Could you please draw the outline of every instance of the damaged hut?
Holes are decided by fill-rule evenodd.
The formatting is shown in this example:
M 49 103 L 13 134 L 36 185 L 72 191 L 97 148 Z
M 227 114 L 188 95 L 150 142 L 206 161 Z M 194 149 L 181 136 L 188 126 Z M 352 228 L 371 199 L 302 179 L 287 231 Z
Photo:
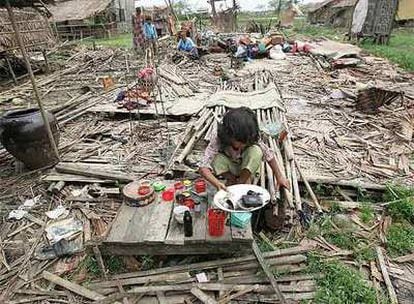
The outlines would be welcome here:
M 308 11 L 308 19 L 311 23 L 316 24 L 327 24 L 340 27 L 349 26 L 352 17 L 353 9 L 357 1 L 358 0 L 328 0 L 318 3 L 311 7 Z
M 27 51 L 43 51 L 54 44 L 55 41 L 54 36 L 46 17 L 36 10 L 27 8 L 23 9 L 14 8 L 13 10 L 16 22 Z M 20 53 L 17 50 L 19 49 L 13 28 L 6 9 L 0 9 L 0 83 L 12 81 L 17 82 L 19 76 L 26 74 L 27 72 L 21 59 Z
M 64 39 L 80 39 L 92 36 L 97 38 L 108 37 L 121 31 L 125 31 L 130 30 L 132 21 L 131 20 L 134 9 L 134 2 L 125 0 L 116 1 L 114 0 L 59 0 L 53 5 L 49 5 L 48 7 L 52 14 L 51 21 L 55 23 L 58 36 Z

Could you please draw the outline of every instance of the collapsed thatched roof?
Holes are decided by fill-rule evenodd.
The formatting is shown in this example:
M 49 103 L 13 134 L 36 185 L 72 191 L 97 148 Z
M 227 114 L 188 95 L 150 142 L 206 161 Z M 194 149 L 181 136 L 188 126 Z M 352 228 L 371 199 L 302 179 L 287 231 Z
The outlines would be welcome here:
M 112 0 L 72 0 L 64 1 L 55 1 L 55 5 L 48 5 L 48 9 L 49 9 L 53 16 L 54 21 L 59 22 L 74 20 L 81 20 L 89 18 L 94 16 L 106 10 L 110 4 L 111 4 Z
M 311 5 L 310 6 L 308 9 L 308 12 L 311 13 L 312 13 L 324 7 L 332 2 L 337 1 L 338 0 L 323 0 L 325 1 L 318 2 Z
M 342 0 L 332 6 L 332 8 L 339 8 L 352 7 L 356 5 L 354 4 L 356 4 L 358 0 Z
M 52 32 L 46 19 L 40 14 L 32 9 L 17 9 L 17 8 L 12 11 L 14 11 L 15 19 L 25 45 L 27 49 L 32 50 L 47 46 L 53 44 L 54 40 Z M 0 9 L 0 52 L 10 51 L 18 48 L 18 47 L 14 32 L 6 9 Z

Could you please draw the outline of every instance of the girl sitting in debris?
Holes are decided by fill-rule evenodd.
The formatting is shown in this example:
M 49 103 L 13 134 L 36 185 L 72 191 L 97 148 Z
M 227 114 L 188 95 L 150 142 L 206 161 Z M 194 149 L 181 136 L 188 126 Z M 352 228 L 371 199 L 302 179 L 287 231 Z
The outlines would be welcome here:
M 241 108 L 231 109 L 224 115 L 223 120 L 218 126 L 217 135 L 212 137 L 200 164 L 199 173 L 209 182 L 219 190 L 226 190 L 226 186 L 234 184 L 248 184 L 252 183 L 255 176 L 259 176 L 261 164 L 263 158 L 268 162 L 276 178 L 277 183 L 276 188 L 283 187 L 287 188 L 289 184 L 287 180 L 277 164 L 274 152 L 267 146 L 263 142 L 260 138 L 259 126 L 256 116 L 252 110 L 242 106 Z M 226 180 L 226 184 L 221 182 L 217 177 L 221 177 Z
M 186 31 L 180 31 L 178 35 L 179 39 L 178 46 L 177 44 L 177 49 L 180 51 L 187 52 L 194 57 L 198 58 L 198 50 L 195 44 L 191 38 L 187 36 L 187 35 Z

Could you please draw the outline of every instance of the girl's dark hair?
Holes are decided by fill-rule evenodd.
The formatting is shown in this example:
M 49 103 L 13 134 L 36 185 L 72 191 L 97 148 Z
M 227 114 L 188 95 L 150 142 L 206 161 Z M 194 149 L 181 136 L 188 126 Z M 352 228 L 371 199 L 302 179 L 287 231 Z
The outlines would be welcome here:
M 222 123 L 218 127 L 218 136 L 221 146 L 221 150 L 231 145 L 231 141 L 234 140 L 250 145 L 257 143 L 260 137 L 259 132 L 259 128 L 257 119 L 255 113 L 250 109 L 246 107 L 242 107 L 238 108 L 232 109 L 225 113 Z

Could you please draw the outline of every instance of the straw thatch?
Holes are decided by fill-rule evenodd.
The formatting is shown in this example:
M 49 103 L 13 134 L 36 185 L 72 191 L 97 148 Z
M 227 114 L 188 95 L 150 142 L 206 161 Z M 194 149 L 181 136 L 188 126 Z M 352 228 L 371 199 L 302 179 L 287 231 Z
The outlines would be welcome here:
M 49 5 L 47 6 L 53 16 L 53 20 L 56 22 L 60 22 L 78 20 L 83 20 L 92 17 L 101 13 L 108 9 L 113 0 L 69 0 L 67 1 L 55 1 L 54 5 Z
M 47 21 L 43 16 L 34 10 L 30 9 L 17 9 L 13 9 L 17 25 L 21 34 L 24 43 L 27 50 L 34 50 L 44 48 L 54 43 L 54 37 Z M 17 41 L 6 9 L 0 9 L 0 52 L 12 51 L 13 50 L 18 49 Z

